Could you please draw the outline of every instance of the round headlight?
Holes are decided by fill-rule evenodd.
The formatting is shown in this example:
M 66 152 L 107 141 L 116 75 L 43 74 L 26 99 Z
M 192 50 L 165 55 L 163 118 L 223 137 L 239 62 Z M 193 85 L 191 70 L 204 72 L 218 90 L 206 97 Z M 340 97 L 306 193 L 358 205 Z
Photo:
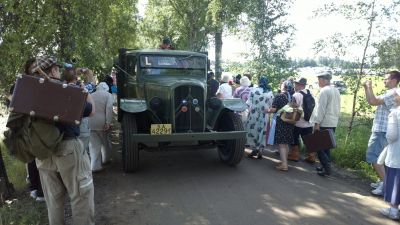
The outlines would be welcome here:
M 185 112 L 189 111 L 188 110 L 187 106 L 182 106 L 181 111 L 185 113 Z

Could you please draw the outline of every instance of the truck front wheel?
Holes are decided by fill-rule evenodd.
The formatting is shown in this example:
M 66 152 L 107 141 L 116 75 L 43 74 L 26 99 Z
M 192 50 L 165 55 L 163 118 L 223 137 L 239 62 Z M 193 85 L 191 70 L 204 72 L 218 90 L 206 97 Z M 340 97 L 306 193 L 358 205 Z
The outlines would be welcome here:
M 217 141 L 218 152 L 220 160 L 225 163 L 229 165 L 234 165 L 238 164 L 241 160 L 244 154 L 244 150 L 245 138 L 239 138 L 237 139 L 227 140 L 223 140 Z M 238 115 L 229 111 L 225 111 L 220 117 L 218 122 L 217 131 L 221 132 L 228 131 L 243 131 L 243 125 L 241 120 Z
M 135 115 L 129 113 L 125 113 L 123 116 L 122 121 L 121 128 L 122 126 L 122 156 L 123 170 L 126 172 L 134 172 L 138 170 L 139 168 L 139 152 L 138 143 L 132 138 L 132 134 L 136 134 L 137 132 L 137 125 Z

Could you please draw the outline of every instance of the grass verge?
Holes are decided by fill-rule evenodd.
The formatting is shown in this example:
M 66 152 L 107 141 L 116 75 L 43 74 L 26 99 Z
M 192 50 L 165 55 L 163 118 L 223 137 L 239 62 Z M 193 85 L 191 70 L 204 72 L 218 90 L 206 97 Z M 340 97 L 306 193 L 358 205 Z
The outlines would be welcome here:
M 2 142 L 0 142 L 0 148 L 6 168 L 9 180 L 13 185 L 15 189 L 15 192 L 12 197 L 11 203 L 4 204 L 3 206 L 0 206 L 0 225 L 44 225 L 48 224 L 46 204 L 43 202 L 37 202 L 29 196 L 26 181 L 26 173 L 25 164 L 24 164 L 13 158 L 8 154 L 8 150 L 4 146 Z

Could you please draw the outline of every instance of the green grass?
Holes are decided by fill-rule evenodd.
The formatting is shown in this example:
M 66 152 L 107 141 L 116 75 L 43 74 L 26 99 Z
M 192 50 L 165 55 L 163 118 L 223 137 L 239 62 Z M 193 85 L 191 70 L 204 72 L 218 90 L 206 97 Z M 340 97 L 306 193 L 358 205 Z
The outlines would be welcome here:
M 368 178 L 372 180 L 377 180 L 378 177 L 373 169 L 371 165 L 365 162 L 365 155 L 370 134 L 372 123 L 362 123 L 354 127 L 352 131 L 350 136 L 346 143 L 346 138 L 348 131 L 348 122 L 350 118 L 349 114 L 342 113 L 341 121 L 338 126 L 336 131 L 337 147 L 332 151 L 332 155 L 335 165 L 340 167 L 354 170 L 358 173 L 363 177 Z
M 15 198 L 11 204 L 6 204 L 0 207 L 0 225 L 44 225 L 48 224 L 47 217 L 47 211 L 45 203 L 41 202 L 36 202 L 31 199 L 24 196 L 15 196 Z
M 0 206 L 0 225 L 43 225 L 48 224 L 47 215 L 47 211 L 45 203 L 41 202 L 37 202 L 28 196 L 28 191 L 26 181 L 25 181 L 27 172 L 26 174 L 25 164 L 24 164 L 13 158 L 9 155 L 7 150 L 1 142 L 0 144 L 0 148 L 6 168 L 9 180 L 13 185 L 15 189 L 15 192 L 12 197 L 12 203 Z

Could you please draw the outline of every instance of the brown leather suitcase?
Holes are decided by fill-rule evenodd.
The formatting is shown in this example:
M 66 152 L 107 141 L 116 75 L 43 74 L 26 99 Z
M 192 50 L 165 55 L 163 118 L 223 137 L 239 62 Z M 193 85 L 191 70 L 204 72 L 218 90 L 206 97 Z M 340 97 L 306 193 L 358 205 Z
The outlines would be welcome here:
M 336 147 L 336 142 L 334 134 L 335 133 L 331 130 L 322 130 L 318 131 L 315 131 L 314 133 L 307 135 L 303 137 L 303 141 L 306 147 L 309 152 L 316 152 L 322 150 L 331 149 Z
M 80 88 L 80 87 L 68 85 L 57 81 L 49 80 L 42 78 L 25 75 L 20 75 L 17 79 L 14 90 L 12 99 L 10 105 L 10 111 L 30 115 L 34 117 L 50 120 L 66 124 L 74 124 L 79 125 L 82 118 L 84 108 L 87 96 L 87 92 Z

